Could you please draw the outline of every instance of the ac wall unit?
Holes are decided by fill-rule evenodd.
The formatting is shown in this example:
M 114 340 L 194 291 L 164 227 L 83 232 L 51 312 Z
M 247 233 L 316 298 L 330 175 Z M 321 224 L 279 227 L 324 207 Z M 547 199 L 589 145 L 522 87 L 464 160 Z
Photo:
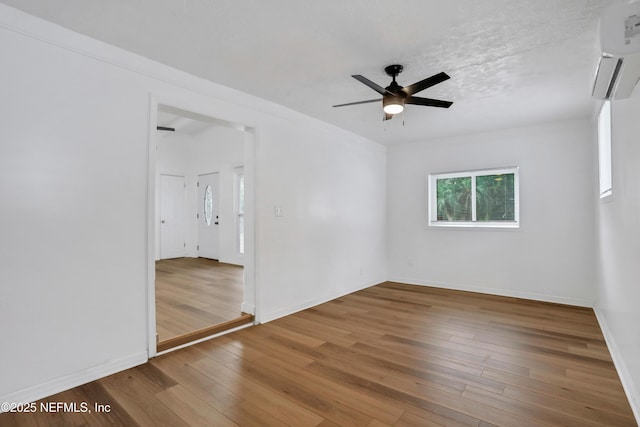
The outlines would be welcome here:
M 640 1 L 634 3 L 618 5 L 605 9 L 601 18 L 599 28 L 600 56 L 593 87 L 592 96 L 601 99 L 620 99 L 629 97 L 640 78 Z

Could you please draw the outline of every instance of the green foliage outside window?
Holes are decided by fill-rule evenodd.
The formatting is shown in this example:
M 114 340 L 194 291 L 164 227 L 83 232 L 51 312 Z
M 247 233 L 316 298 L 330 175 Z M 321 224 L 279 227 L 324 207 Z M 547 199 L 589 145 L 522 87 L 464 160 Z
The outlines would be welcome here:
M 471 177 L 459 177 L 457 178 L 437 179 L 437 221 L 472 221 L 471 198 Z
M 436 177 L 436 204 L 437 214 L 436 221 L 447 222 L 503 222 L 516 221 L 516 202 L 515 173 L 497 173 L 484 175 L 470 172 L 470 176 Z
M 485 175 L 476 177 L 476 221 L 515 221 L 514 174 L 503 174 L 501 175 Z

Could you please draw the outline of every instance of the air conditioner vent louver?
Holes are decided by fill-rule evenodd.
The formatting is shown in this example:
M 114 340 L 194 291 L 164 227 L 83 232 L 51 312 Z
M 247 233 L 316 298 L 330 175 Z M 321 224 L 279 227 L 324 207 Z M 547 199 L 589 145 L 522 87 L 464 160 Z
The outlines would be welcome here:
M 596 72 L 592 93 L 593 97 L 601 99 L 619 99 L 629 97 L 640 79 L 640 1 L 629 5 L 619 5 L 606 9 L 601 17 L 599 33 L 601 52 Z

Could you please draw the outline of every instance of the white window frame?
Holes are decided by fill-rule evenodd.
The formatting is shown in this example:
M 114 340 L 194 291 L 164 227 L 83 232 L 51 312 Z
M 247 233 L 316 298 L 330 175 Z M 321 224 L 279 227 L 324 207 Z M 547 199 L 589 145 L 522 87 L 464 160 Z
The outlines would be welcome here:
M 611 117 L 612 109 L 610 101 L 605 101 L 602 106 L 598 115 L 598 152 L 599 174 L 599 189 L 600 199 L 606 199 L 612 196 L 612 159 L 611 150 L 612 138 Z
M 519 205 L 519 167 L 504 167 L 506 168 L 487 169 L 457 172 L 439 173 L 433 173 L 428 175 L 428 227 L 454 227 L 477 228 L 519 228 L 520 224 Z M 514 220 L 510 221 L 476 221 L 476 177 L 487 175 L 498 175 L 501 174 L 514 174 Z M 437 221 L 437 179 L 458 178 L 461 177 L 471 177 L 472 193 L 471 207 L 472 209 L 472 221 Z

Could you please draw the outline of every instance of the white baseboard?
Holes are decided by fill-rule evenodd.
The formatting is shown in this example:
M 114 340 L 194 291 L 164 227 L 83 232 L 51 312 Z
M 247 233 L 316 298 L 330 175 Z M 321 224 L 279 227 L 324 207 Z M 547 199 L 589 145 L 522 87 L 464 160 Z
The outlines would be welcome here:
M 0 402 L 19 403 L 29 403 L 70 389 L 124 370 L 146 363 L 148 359 L 146 351 L 141 353 L 136 354 L 122 358 L 78 372 L 21 390 L 0 397 Z
M 637 422 L 640 426 L 640 395 L 634 384 L 633 380 L 616 344 L 615 340 L 607 324 L 605 316 L 598 308 L 594 308 L 595 314 L 605 339 L 608 348 L 619 376 L 628 400 Z
M 388 281 L 417 285 L 456 290 L 472 292 L 525 299 L 569 305 L 592 308 L 594 306 L 592 301 L 567 297 L 533 293 L 514 290 L 509 290 L 494 288 L 488 288 L 474 285 L 456 284 L 444 282 L 430 281 L 406 277 L 393 277 L 388 279 Z
M 351 293 L 382 283 L 382 281 L 377 281 L 372 283 L 365 283 L 344 291 L 318 298 L 308 300 L 302 303 L 298 304 L 282 309 L 277 310 L 260 316 L 260 319 L 256 319 L 261 323 L 266 323 L 277 319 L 324 303 Z

